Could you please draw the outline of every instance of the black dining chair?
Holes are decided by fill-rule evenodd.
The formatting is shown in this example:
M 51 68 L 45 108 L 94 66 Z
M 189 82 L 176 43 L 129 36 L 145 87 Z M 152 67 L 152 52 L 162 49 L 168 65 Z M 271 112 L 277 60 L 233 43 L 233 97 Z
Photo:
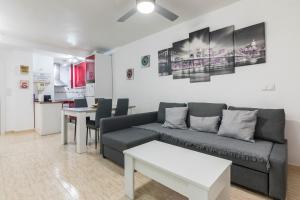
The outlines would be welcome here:
M 84 108 L 88 107 L 87 100 L 84 98 L 80 99 L 74 99 L 74 108 Z M 75 125 L 74 136 L 74 141 L 76 142 L 77 124 L 77 118 L 75 117 L 71 117 L 71 123 L 72 121 Z M 88 120 L 91 118 L 87 117 L 87 121 Z
M 99 100 L 103 100 L 105 98 L 95 98 L 95 104 L 98 104 Z
M 100 125 L 100 120 L 103 118 L 111 117 L 112 109 L 112 99 L 99 99 L 97 108 L 95 120 L 88 120 L 87 123 L 86 143 L 87 146 L 88 142 L 88 135 L 91 135 L 91 130 L 94 130 L 95 132 L 95 147 L 97 150 L 97 143 L 100 138 L 100 129 L 99 131 Z
M 129 103 L 129 99 L 125 98 L 121 98 L 117 100 L 117 105 L 114 116 L 118 116 L 127 115 L 128 113 Z
M 74 104 L 75 108 L 81 108 L 88 107 L 87 101 L 84 97 L 83 99 L 74 99 Z

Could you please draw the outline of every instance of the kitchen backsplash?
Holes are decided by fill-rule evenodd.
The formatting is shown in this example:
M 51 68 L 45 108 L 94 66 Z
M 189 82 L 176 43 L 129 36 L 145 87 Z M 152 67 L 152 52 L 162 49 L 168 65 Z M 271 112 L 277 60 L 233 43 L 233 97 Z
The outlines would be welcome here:
M 81 98 L 85 96 L 85 93 L 86 89 L 84 88 L 78 88 L 74 89 L 66 87 L 55 87 L 54 92 L 55 92 L 54 95 L 55 100 L 64 100 L 68 99 Z

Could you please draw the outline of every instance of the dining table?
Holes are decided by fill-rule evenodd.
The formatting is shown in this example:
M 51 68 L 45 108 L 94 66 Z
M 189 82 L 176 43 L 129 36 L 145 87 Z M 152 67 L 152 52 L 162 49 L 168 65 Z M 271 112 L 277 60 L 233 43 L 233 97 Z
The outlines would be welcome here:
M 76 117 L 77 121 L 76 132 L 77 132 L 76 137 L 76 152 L 80 154 L 83 153 L 87 152 L 86 139 L 87 130 L 86 121 L 86 117 L 90 117 L 96 114 L 97 108 L 93 106 L 94 107 L 74 108 L 70 108 L 66 107 L 62 108 L 61 113 L 61 141 L 62 145 L 64 145 L 68 144 L 68 129 L 69 117 Z M 133 109 L 137 106 L 129 106 L 129 114 L 133 114 Z M 113 106 L 112 111 L 116 111 L 116 106 Z

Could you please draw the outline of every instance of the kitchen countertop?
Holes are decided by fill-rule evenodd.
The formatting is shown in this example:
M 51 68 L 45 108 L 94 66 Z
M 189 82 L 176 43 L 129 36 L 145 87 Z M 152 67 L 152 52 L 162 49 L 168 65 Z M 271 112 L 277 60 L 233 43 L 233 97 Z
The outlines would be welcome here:
M 62 104 L 65 102 L 61 101 L 55 101 L 53 102 L 36 102 L 34 103 L 41 104 Z
M 53 101 L 58 102 L 71 102 L 69 101 L 73 102 L 75 100 L 73 99 L 56 99 Z

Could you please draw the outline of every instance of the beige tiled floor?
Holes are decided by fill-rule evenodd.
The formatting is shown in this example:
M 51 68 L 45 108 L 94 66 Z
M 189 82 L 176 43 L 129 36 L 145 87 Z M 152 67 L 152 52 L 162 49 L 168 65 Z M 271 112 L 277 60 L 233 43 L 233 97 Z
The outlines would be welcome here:
M 9 134 L 0 137 L 0 200 L 24 200 L 28 199 L 32 200 L 39 199 L 55 200 L 66 199 L 103 200 L 127 200 L 124 194 L 123 187 L 123 170 L 109 161 L 101 158 L 95 150 L 93 144 L 89 148 L 89 152 L 81 155 L 75 153 L 75 148 L 72 144 L 65 146 L 60 145 L 60 135 L 54 135 L 42 137 L 33 132 Z M 140 200 L 176 200 L 187 199 L 157 183 L 146 178 L 140 174 L 136 174 L 136 197 Z M 238 200 L 261 200 L 267 198 L 236 187 L 232 187 L 231 195 L 231 199 Z M 289 194 L 289 199 L 300 199 L 299 187 L 300 173 L 298 169 L 291 169 L 293 174 L 292 179 L 292 185 Z

